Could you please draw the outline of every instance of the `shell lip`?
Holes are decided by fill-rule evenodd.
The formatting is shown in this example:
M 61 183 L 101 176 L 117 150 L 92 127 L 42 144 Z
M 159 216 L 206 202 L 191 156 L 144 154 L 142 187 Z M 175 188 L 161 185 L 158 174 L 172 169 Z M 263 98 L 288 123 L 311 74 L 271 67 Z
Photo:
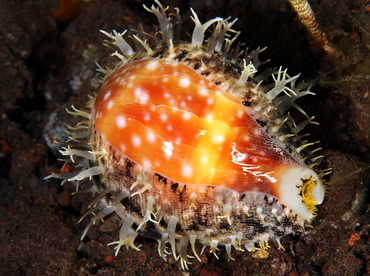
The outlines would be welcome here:
M 316 173 L 310 168 L 302 166 L 288 166 L 281 174 L 278 180 L 278 187 L 279 197 L 284 204 L 294 212 L 300 216 L 303 220 L 310 221 L 316 216 L 316 205 L 319 205 L 323 202 L 325 194 L 325 188 L 322 181 Z

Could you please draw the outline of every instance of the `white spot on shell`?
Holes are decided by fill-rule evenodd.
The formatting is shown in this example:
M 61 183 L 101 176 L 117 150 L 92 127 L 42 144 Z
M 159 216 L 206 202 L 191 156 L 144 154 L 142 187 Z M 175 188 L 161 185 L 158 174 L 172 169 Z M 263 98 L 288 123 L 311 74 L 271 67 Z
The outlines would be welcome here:
M 244 114 L 244 110 L 240 109 L 237 111 L 237 116 L 238 118 L 242 118 Z
M 152 165 L 150 161 L 148 159 L 144 158 L 142 160 L 142 165 L 144 169 L 148 170 L 152 169 Z
M 126 127 L 127 123 L 126 118 L 124 116 L 120 115 L 118 116 L 117 116 L 116 120 L 116 124 L 118 128 L 122 129 L 122 128 Z
M 134 90 L 134 93 L 140 104 L 146 104 L 149 98 L 148 92 L 143 89 L 139 87 Z
M 134 82 L 134 81 L 136 77 L 135 75 L 131 75 L 128 80 L 130 82 Z
M 141 140 L 139 136 L 136 135 L 132 137 L 132 142 L 133 146 L 138 147 L 141 145 Z
M 168 156 L 172 156 L 173 149 L 173 145 L 170 143 L 165 141 L 162 148 L 166 155 Z
M 214 99 L 212 98 L 208 98 L 207 101 L 208 104 L 210 105 L 214 103 Z
M 158 61 L 154 60 L 150 61 L 146 64 L 146 69 L 150 70 L 154 70 L 157 69 L 159 64 L 158 65 Z
M 163 122 L 167 120 L 168 119 L 168 115 L 163 113 L 163 114 L 160 115 L 161 122 L 162 120 Z
M 110 110 L 113 106 L 113 102 L 114 101 L 110 100 L 107 105 L 107 110 Z
M 121 144 L 120 147 L 121 152 L 125 153 L 123 152 L 125 152 L 127 148 L 125 144 Z
M 181 78 L 183 79 L 180 79 L 180 86 L 185 88 L 189 86 L 190 84 L 190 80 L 185 78 Z
M 183 165 L 181 172 L 182 176 L 186 177 L 190 177 L 193 173 L 192 167 L 189 165 Z
M 262 136 L 262 130 L 259 129 L 261 128 L 254 128 L 253 131 L 255 136 L 259 137 Z
M 102 117 L 102 112 L 100 111 L 95 114 L 95 118 L 99 118 L 98 119 Z
M 151 120 L 150 119 L 150 114 L 148 113 L 147 112 L 144 116 L 144 120 L 147 121 Z
M 198 93 L 201 95 L 205 95 L 203 96 L 208 95 L 208 90 L 205 88 L 200 88 L 198 91 Z
M 182 114 L 182 118 L 185 120 L 189 120 L 191 118 L 191 114 L 187 112 L 186 112 Z
M 103 100 L 107 100 L 110 96 L 111 94 L 111 90 L 108 90 L 105 94 L 103 98 Z
M 213 135 L 212 138 L 211 137 L 213 143 L 217 144 L 221 144 L 223 141 L 224 143 L 225 137 L 221 135 Z
M 152 143 L 154 142 L 156 137 L 155 138 L 155 134 L 151 131 L 148 131 L 147 135 L 146 137 L 148 142 Z

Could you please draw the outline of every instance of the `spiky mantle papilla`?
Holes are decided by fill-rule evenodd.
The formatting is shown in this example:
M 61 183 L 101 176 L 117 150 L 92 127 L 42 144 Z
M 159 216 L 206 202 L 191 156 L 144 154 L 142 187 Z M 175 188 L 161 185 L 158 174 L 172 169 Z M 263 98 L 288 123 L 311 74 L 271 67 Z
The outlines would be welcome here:
M 317 142 L 307 142 L 301 132 L 305 126 L 315 122 L 295 102 L 297 98 L 313 94 L 309 89 L 301 91 L 295 86 L 298 75 L 293 77 L 281 68 L 260 72 L 258 55 L 265 49 L 259 49 L 243 54 L 238 46 L 231 48 L 239 33 L 231 29 L 236 20 L 216 18 L 202 24 L 192 9 L 194 28 L 190 42 L 178 41 L 180 16 L 178 8 L 170 17 L 160 2 L 155 1 L 158 7 L 144 8 L 158 18 L 160 29 L 152 37 L 140 28 L 129 40 L 127 33 L 101 31 L 110 39 L 109 43 L 119 50 L 111 55 L 119 59 L 115 68 L 98 68 L 104 76 L 100 90 L 88 103 L 86 112 L 72 107 L 70 114 L 81 116 L 82 121 L 70 131 L 70 139 L 61 151 L 76 167 L 76 171 L 51 175 L 64 181 L 78 181 L 88 178 L 94 181 L 90 191 L 98 193 L 84 218 L 94 214 L 81 239 L 85 236 L 90 227 L 107 216 L 115 213 L 120 225 L 119 239 L 109 245 L 116 245 L 116 255 L 123 245 L 140 250 L 134 239 L 140 234 L 158 240 L 158 252 L 165 259 L 169 245 L 173 258 L 180 260 L 183 269 L 187 269 L 189 247 L 194 257 L 200 260 L 197 243 L 207 247 L 215 256 L 219 245 L 224 246 L 231 260 L 231 249 L 253 251 L 258 247 L 267 249 L 269 240 L 276 240 L 280 249 L 280 238 L 304 228 L 314 218 L 317 205 L 322 203 L 325 191 L 322 181 L 323 174 L 317 168 L 322 158 L 312 146 Z M 297 123 L 290 115 L 291 108 L 296 109 L 305 119 Z

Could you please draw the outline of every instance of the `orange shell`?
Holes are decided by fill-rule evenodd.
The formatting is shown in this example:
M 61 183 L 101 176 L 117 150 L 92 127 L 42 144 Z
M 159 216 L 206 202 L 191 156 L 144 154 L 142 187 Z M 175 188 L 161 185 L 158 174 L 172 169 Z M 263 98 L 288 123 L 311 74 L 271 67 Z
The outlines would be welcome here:
M 145 59 L 132 62 L 116 70 L 107 78 L 94 103 L 94 123 L 99 133 L 111 145 L 129 158 L 142 166 L 174 181 L 188 184 L 193 183 L 209 184 L 231 188 L 241 193 L 252 190 L 271 194 L 277 196 L 276 185 L 279 174 L 286 165 L 300 164 L 278 146 L 249 114 L 248 107 L 243 106 L 239 99 L 225 92 L 219 87 L 189 67 L 178 62 L 158 59 Z

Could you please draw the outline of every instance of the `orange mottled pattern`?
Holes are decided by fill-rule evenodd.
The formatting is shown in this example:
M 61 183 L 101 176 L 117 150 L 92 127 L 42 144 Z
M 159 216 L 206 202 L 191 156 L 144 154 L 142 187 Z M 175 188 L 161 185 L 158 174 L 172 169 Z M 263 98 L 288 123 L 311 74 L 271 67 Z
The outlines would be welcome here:
M 99 134 L 114 147 L 135 162 L 147 169 L 178 182 L 211 184 L 229 187 L 241 192 L 253 189 L 276 195 L 275 187 L 279 173 L 289 164 L 297 162 L 288 154 L 282 154 L 281 150 L 249 114 L 247 108 L 235 97 L 225 92 L 219 87 L 192 69 L 178 62 L 160 59 L 145 59 L 131 62 L 116 70 L 106 78 L 93 106 L 94 122 Z

